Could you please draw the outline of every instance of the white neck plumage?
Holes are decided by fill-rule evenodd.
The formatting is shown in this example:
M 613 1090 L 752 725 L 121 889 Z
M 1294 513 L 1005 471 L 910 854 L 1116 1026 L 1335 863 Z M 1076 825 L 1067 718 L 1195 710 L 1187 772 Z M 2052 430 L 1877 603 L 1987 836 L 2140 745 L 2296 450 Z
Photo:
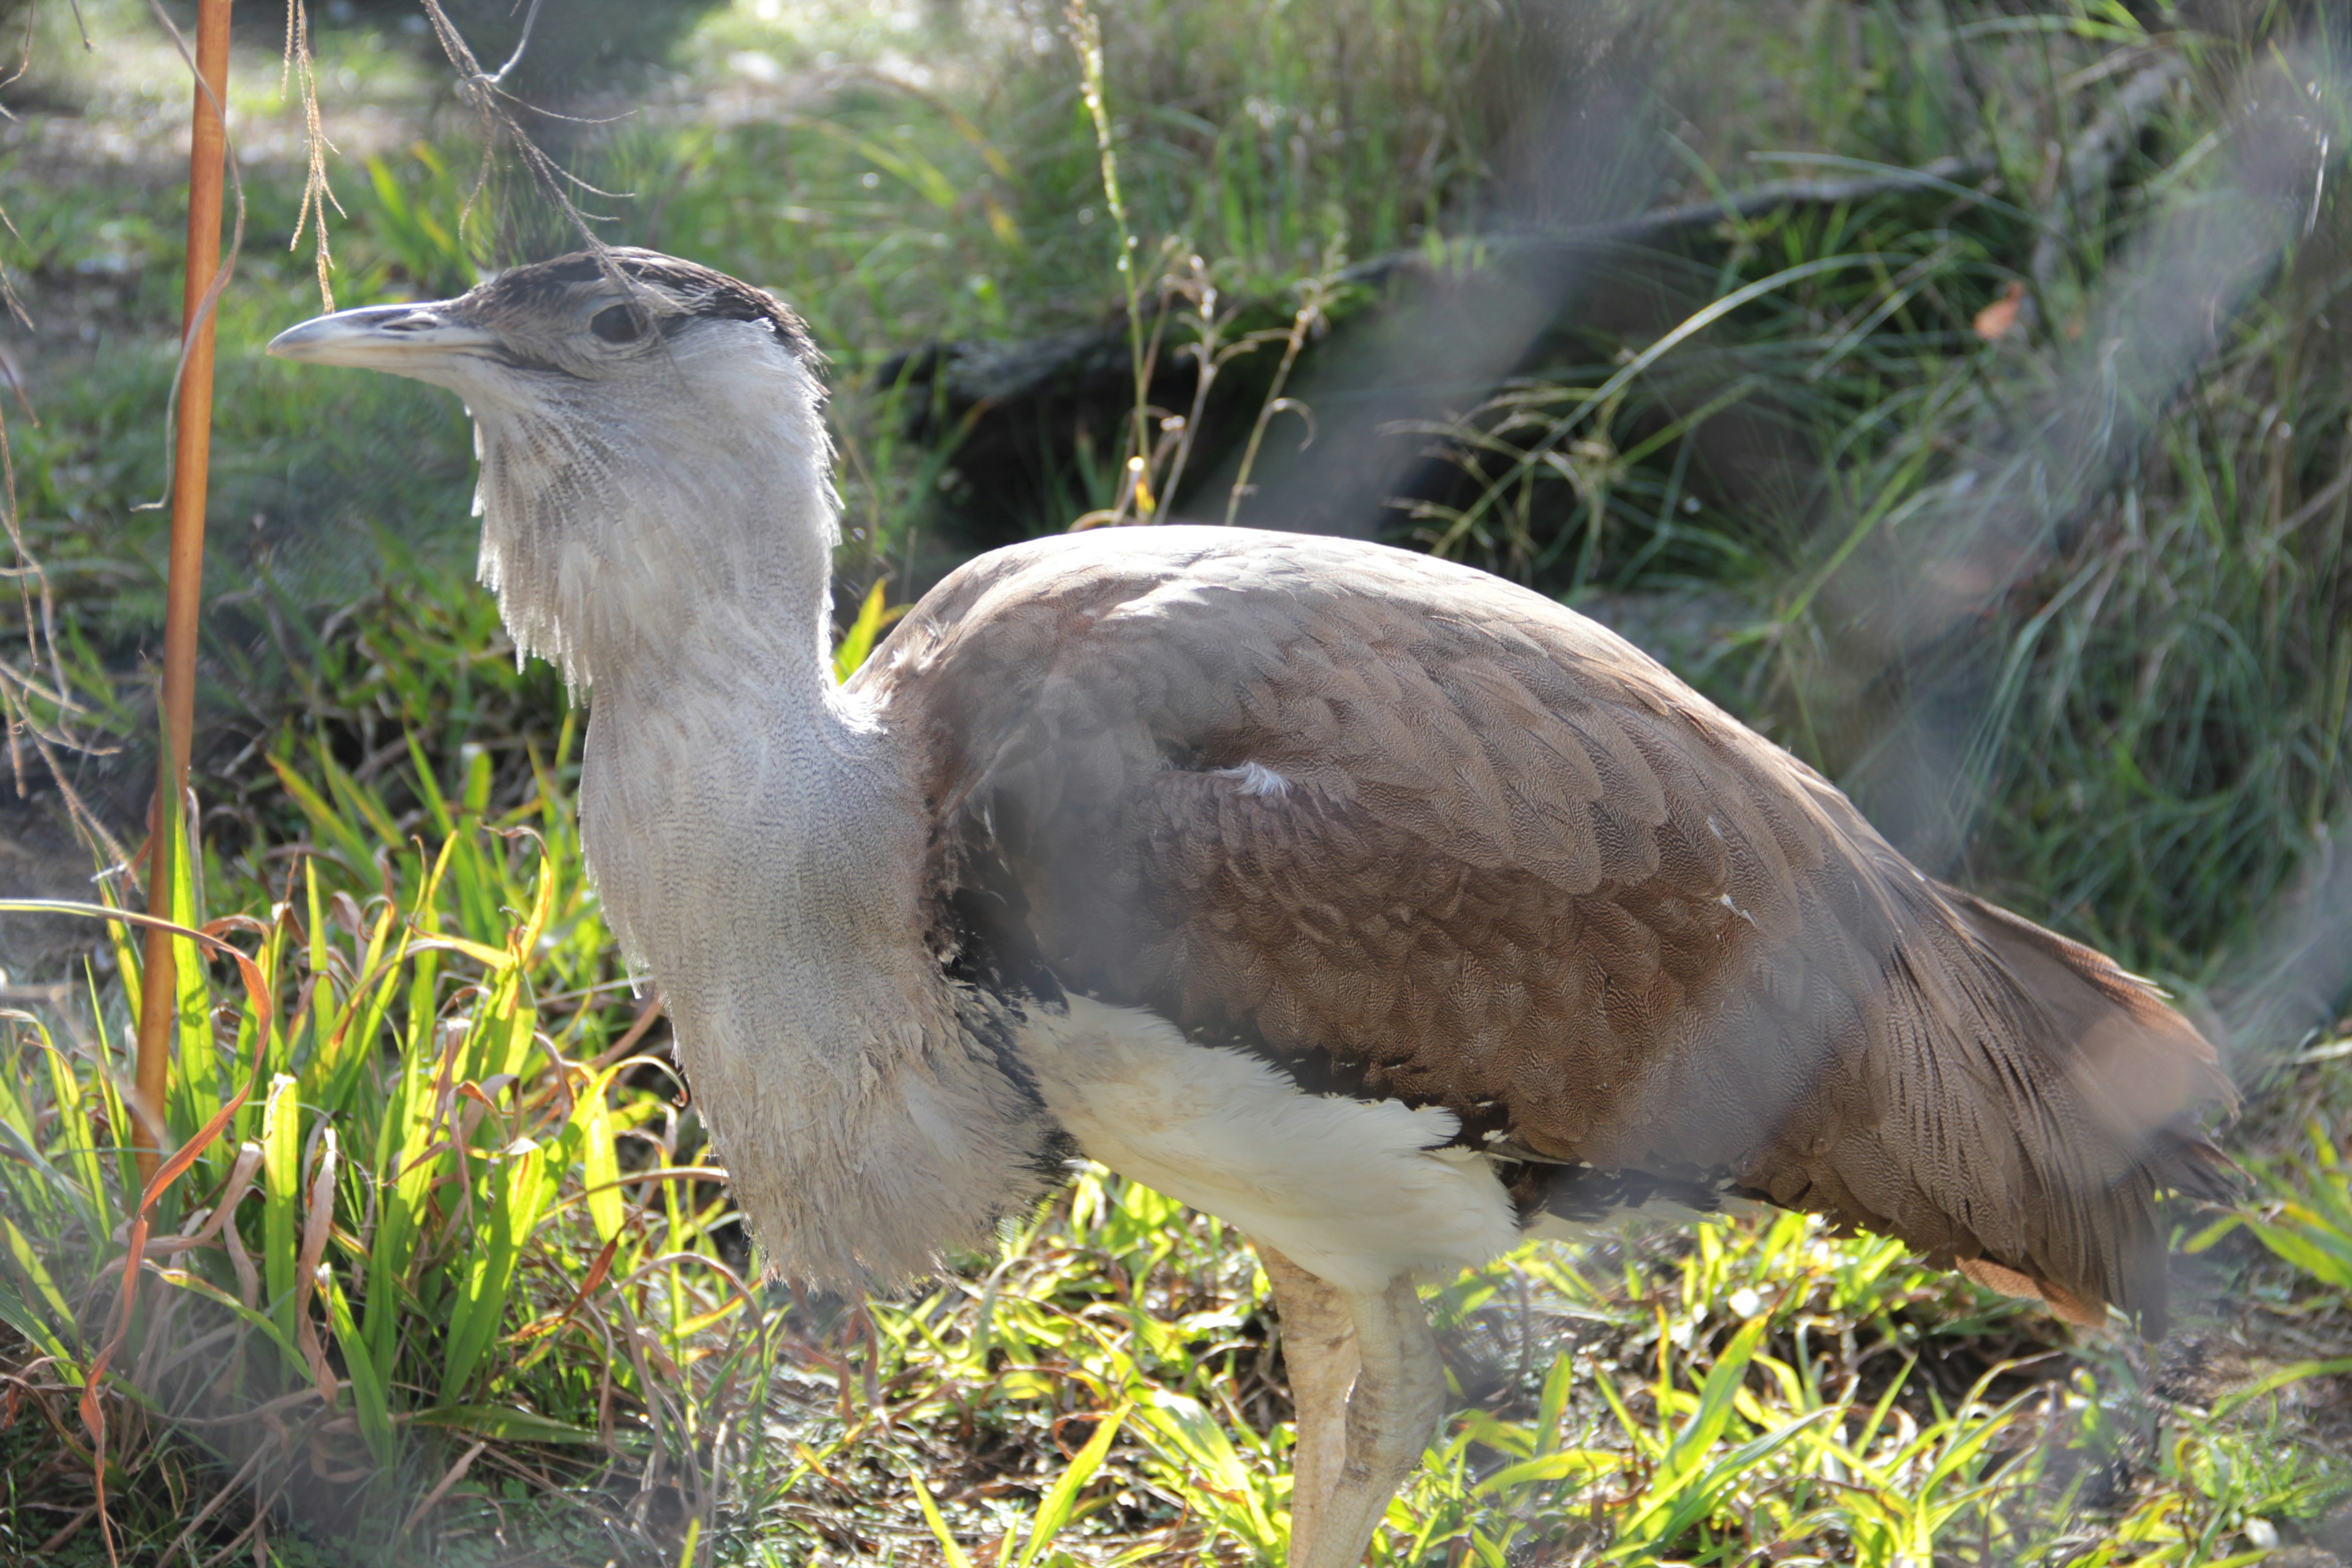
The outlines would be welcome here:
M 496 414 L 481 419 L 483 570 L 520 647 L 556 660 L 576 688 L 594 685 L 579 804 L 587 856 L 615 935 L 662 993 L 695 1099 L 771 1266 L 793 1278 L 843 1289 L 886 1287 L 929 1270 L 946 1248 L 971 1243 L 1038 1191 L 1052 1130 L 1030 1094 L 1005 1073 L 1003 1031 L 989 1005 L 947 981 L 926 944 L 926 821 L 907 743 L 835 686 L 826 647 L 831 546 L 837 536 L 823 423 L 811 398 L 793 398 L 761 427 L 648 416 L 666 454 L 655 463 L 560 421 Z M 689 426 L 700 437 L 681 458 L 675 443 Z M 732 404 L 774 410 L 773 396 Z

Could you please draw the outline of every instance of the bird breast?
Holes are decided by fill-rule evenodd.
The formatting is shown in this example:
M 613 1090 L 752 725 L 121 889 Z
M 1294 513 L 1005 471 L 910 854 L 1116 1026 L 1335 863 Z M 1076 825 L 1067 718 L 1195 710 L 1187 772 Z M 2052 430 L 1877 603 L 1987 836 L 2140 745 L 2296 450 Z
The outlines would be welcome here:
M 922 834 L 884 742 L 855 715 L 738 683 L 726 700 L 638 691 L 624 680 L 597 692 L 581 789 L 583 840 L 614 933 L 665 1000 L 688 1086 L 769 1268 L 800 1281 L 842 1290 L 889 1289 L 934 1268 L 949 1250 L 974 1243 L 1041 1193 L 1059 1139 L 1031 1091 L 1004 1068 L 1001 1026 L 946 983 L 919 940 L 916 892 Z
M 1239 1227 L 1327 1282 L 1348 1290 L 1378 1290 L 1401 1275 L 1444 1277 L 1487 1261 L 1516 1243 L 1520 1233 L 1513 1204 L 1484 1155 L 1447 1146 L 1458 1130 L 1458 1120 L 1444 1109 L 1305 1092 L 1272 1065 L 1241 1051 L 1195 1045 L 1164 1017 L 1072 994 L 1065 1006 L 1034 1007 L 1017 1037 L 1045 1107 L 1089 1158 Z

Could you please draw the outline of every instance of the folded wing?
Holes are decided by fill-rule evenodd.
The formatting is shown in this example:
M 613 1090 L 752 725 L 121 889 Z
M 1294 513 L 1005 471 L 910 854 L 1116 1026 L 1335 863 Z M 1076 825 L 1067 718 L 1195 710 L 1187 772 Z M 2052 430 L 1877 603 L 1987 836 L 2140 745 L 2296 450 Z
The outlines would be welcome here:
M 1490 576 L 1375 545 L 1206 529 L 1108 531 L 984 556 L 940 586 L 880 649 L 858 684 L 929 756 L 943 943 L 987 971 L 1160 1012 L 1195 1037 L 1262 1050 L 1309 1083 L 1452 1109 L 1466 1140 L 1550 1163 L 1695 1176 L 1880 1232 L 2076 1316 L 2110 1302 L 2161 1331 L 2165 1265 L 2152 1203 L 2159 1186 L 2210 1190 L 2216 1159 L 2187 1119 L 2200 1100 L 2228 1097 L 2209 1045 L 2149 988 L 2097 954 L 1917 873 L 1824 781 L 1593 622 Z

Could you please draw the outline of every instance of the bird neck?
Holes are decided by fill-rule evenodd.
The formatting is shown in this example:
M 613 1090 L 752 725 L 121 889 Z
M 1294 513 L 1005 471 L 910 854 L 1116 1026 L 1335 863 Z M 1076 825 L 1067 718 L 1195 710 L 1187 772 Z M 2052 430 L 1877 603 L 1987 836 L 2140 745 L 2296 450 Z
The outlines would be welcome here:
M 812 708 L 831 689 L 828 600 L 832 550 L 839 535 L 829 444 L 814 405 L 794 406 L 751 425 L 702 403 L 628 418 L 587 417 L 552 399 L 545 405 L 477 408 L 481 471 L 476 508 L 484 520 L 478 574 L 498 595 L 502 616 L 521 652 L 555 662 L 575 690 L 625 685 L 648 694 L 717 674 L 747 676 Z
M 555 643 L 594 684 L 580 800 L 583 842 L 608 920 L 632 960 L 661 992 L 695 1101 L 771 1266 L 791 1277 L 845 1290 L 894 1284 L 922 1273 L 1039 1193 L 1055 1136 L 1034 1093 L 1012 1069 L 1004 1005 L 950 982 L 931 949 L 927 882 L 928 822 L 909 739 L 835 682 L 827 652 L 827 552 L 772 542 L 779 531 L 814 545 L 826 531 L 748 513 L 724 520 L 702 511 L 678 525 L 690 535 L 771 536 L 772 548 L 688 561 L 686 547 L 577 564 L 589 580 L 576 594 L 553 566 L 561 609 L 548 626 Z M 804 490 L 786 506 L 831 508 L 830 490 Z
M 580 799 L 584 846 L 609 921 L 625 950 L 663 991 L 689 1055 L 698 1097 L 705 1100 L 740 1061 L 758 1060 L 768 1076 L 796 1083 L 822 1071 L 829 1043 L 879 1032 L 928 1032 L 946 1005 L 937 995 L 943 983 L 925 950 L 919 899 L 925 834 L 893 739 L 843 694 L 688 636 L 667 650 L 657 679 L 629 666 L 599 681 L 591 712 Z
M 829 658 L 831 552 L 839 534 L 827 437 L 813 401 L 740 389 L 745 405 L 768 411 L 750 423 L 707 396 L 682 419 L 658 398 L 614 417 L 568 406 L 560 386 L 534 404 L 477 406 L 482 574 L 522 655 L 547 658 L 593 695 L 582 788 L 583 832 L 617 932 L 667 988 L 683 961 L 660 957 L 672 929 L 684 930 L 739 866 L 776 871 L 754 895 L 772 925 L 828 903 L 867 910 L 878 879 L 911 879 L 922 839 L 880 725 L 838 689 Z M 807 946 L 839 960 L 844 943 L 883 940 L 856 919 L 812 932 Z

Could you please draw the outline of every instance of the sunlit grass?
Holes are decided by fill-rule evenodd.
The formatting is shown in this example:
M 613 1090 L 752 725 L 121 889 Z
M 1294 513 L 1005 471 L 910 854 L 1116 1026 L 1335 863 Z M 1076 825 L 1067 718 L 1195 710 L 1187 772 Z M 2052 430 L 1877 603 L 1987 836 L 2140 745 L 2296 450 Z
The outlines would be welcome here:
M 210 978 L 194 943 L 181 943 L 182 1004 L 164 1145 L 201 1140 L 186 1175 L 156 1204 L 131 1363 L 97 1391 L 114 1415 L 111 1462 L 131 1475 L 178 1417 L 202 1430 L 266 1405 L 272 1420 L 236 1429 L 227 1448 L 267 1498 L 310 1477 L 310 1510 L 397 1541 L 424 1488 L 477 1440 L 574 1445 L 592 1471 L 635 1447 L 654 1474 L 693 1460 L 693 1432 L 711 1387 L 741 1374 L 741 1349 L 709 1331 L 742 1322 L 752 1298 L 710 1232 L 722 1212 L 667 1099 L 667 1070 L 631 1056 L 627 995 L 581 869 L 570 805 L 557 782 L 570 731 L 550 756 L 530 758 L 531 798 L 492 811 L 490 755 L 469 748 L 443 795 L 429 768 L 405 774 L 425 818 L 412 837 L 381 795 L 319 751 L 295 747 L 277 765 L 312 836 L 306 851 L 274 861 L 267 896 L 183 876 L 174 912 L 190 924 L 208 902 L 250 910 L 212 929 L 246 939 L 274 1016 Z M 14 1275 L 0 1314 L 47 1357 L 40 1412 L 68 1446 L 79 1444 L 71 1401 L 119 1315 L 131 1117 L 123 1097 L 123 1020 L 137 1010 L 136 952 L 118 939 L 119 1000 L 12 1025 L 14 1060 L 0 1103 Z M 552 1451 L 532 1469 L 577 1475 L 584 1461 Z M 131 1528 L 161 1529 L 132 1501 Z
M 1747 1562 L 1762 1550 L 1778 1561 L 2005 1563 L 2064 1559 L 2095 1541 L 2114 1562 L 2212 1563 L 2249 1551 L 2246 1536 L 2313 1513 L 2345 1480 L 2340 1466 L 2273 1449 L 2280 1412 L 2268 1389 L 2223 1414 L 2149 1406 L 2132 1357 L 2113 1346 L 2077 1361 L 2020 1310 L 1918 1267 L 1890 1242 L 1835 1242 L 1801 1217 L 1705 1226 L 1688 1243 L 1653 1239 L 1603 1259 L 1535 1247 L 1431 1294 L 1461 1398 L 1422 1472 L 1392 1508 L 1375 1563 Z M 1264 1560 L 1284 1539 L 1288 1431 L 1268 1416 L 1265 1286 L 1216 1226 L 1097 1171 L 1000 1254 L 912 1307 L 873 1309 L 873 1338 L 848 1349 L 835 1400 L 813 1399 L 793 1429 L 800 1460 L 751 1529 L 763 1562 L 853 1562 L 860 1552 L 921 1562 L 927 1537 L 973 1563 L 1061 1559 L 1031 1519 L 1076 1452 L 1097 1466 L 1061 1526 L 1071 1562 Z M 2008 1360 L 1972 1361 L 1964 1346 L 2007 1343 Z M 1120 1436 L 1097 1454 L 1106 1423 Z

